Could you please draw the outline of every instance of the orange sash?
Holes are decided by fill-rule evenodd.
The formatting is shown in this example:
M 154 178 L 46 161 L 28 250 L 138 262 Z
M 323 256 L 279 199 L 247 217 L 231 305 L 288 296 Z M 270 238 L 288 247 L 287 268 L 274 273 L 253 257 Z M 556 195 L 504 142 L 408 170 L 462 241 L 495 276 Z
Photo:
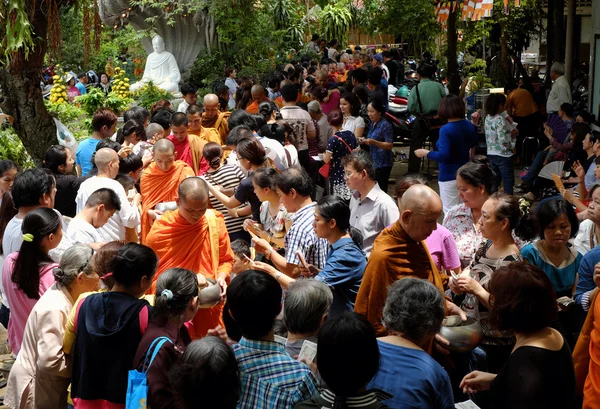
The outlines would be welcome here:
M 165 202 L 175 201 L 179 185 L 181 181 L 190 176 L 194 176 L 194 170 L 182 161 L 175 161 L 172 167 L 166 172 L 159 169 L 153 161 L 143 172 L 140 181 L 140 187 L 142 199 L 141 228 L 141 242 L 144 243 L 146 237 L 150 230 L 151 224 L 147 211 L 153 209 L 158 203 Z

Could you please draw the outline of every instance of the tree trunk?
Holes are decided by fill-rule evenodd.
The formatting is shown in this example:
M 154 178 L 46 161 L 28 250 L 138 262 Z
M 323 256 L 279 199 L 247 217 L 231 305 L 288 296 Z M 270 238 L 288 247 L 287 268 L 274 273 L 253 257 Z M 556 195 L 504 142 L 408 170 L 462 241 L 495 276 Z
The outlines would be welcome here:
M 554 11 L 556 4 L 556 0 L 548 0 L 547 28 L 546 31 L 546 64 L 545 86 L 549 89 L 552 85 L 550 77 L 550 70 L 555 58 L 555 47 L 554 45 L 555 41 L 554 34 L 555 36 L 554 23 Z
M 565 37 L 566 35 L 565 31 L 564 16 L 564 0 L 553 0 L 555 3 L 553 11 L 554 29 L 554 51 L 555 61 L 564 62 L 565 58 L 565 47 L 566 41 Z
M 510 64 L 510 60 L 509 51 L 507 44 L 507 40 L 505 30 L 505 23 L 500 23 L 500 29 L 501 33 L 500 37 L 501 39 L 500 43 L 501 49 L 501 62 L 502 68 L 504 75 L 503 82 L 505 82 L 512 77 L 512 72 Z
M 453 75 L 458 74 L 457 50 L 457 46 L 458 36 L 456 25 L 456 9 L 450 12 L 447 22 L 447 64 L 448 70 L 447 74 L 449 79 Z
M 46 2 L 37 2 L 34 17 L 30 19 L 34 35 L 35 48 L 30 51 L 27 58 L 23 49 L 13 55 L 12 59 L 6 65 L 2 65 L 0 71 L 0 86 L 5 97 L 2 108 L 5 112 L 15 118 L 14 126 L 17 133 L 27 151 L 37 164 L 40 163 L 48 147 L 56 143 L 56 127 L 52 117 L 46 110 L 40 86 L 42 78 L 43 65 L 47 46 L 46 42 L 48 25 Z

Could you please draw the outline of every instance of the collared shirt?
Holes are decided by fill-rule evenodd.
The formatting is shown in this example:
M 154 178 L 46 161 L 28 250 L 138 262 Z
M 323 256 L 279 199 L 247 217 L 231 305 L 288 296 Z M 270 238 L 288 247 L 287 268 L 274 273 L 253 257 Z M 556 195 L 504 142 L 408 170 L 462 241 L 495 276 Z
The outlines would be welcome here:
M 328 243 L 326 239 L 320 239 L 316 234 L 313 227 L 314 218 L 315 202 L 313 203 L 300 209 L 292 216 L 293 222 L 284 239 L 286 259 L 287 263 L 297 265 L 301 265 L 300 260 L 296 253 L 301 250 L 308 264 L 312 264 L 320 270 L 326 265 L 326 257 L 328 249 Z
M 590 309 L 590 293 L 597 287 L 593 279 L 595 265 L 600 262 L 600 247 L 595 247 L 584 255 L 580 263 L 578 270 L 578 278 L 576 286 L 576 290 L 573 298 L 575 302 L 581 305 L 585 312 Z
M 187 101 L 183 100 L 179 105 L 177 109 L 177 112 L 187 114 L 187 110 L 189 107 L 190 106 L 188 102 L 187 104 Z
M 555 80 L 548 97 L 546 105 L 546 109 L 548 113 L 557 113 L 563 103 L 572 103 L 571 88 L 568 82 L 564 76 L 560 76 Z
M 285 409 L 292 408 L 296 404 L 308 399 L 316 392 L 316 379 L 308 367 L 303 363 L 296 361 L 287 354 L 283 345 L 277 342 L 250 340 L 242 337 L 238 344 L 233 345 L 233 349 L 240 368 L 242 389 L 237 409 Z
M 382 118 L 376 123 L 371 122 L 367 138 L 382 142 L 393 143 L 393 129 L 391 124 L 386 120 Z M 376 169 L 393 166 L 393 154 L 391 149 L 385 150 L 374 145 L 370 145 L 370 152 Z
M 422 114 L 430 114 L 438 111 L 442 99 L 446 94 L 445 90 L 442 84 L 425 78 L 420 81 L 420 82 L 412 91 L 409 96 L 408 103 L 408 109 L 413 114 L 421 113 Z M 421 102 L 422 110 L 419 105 L 416 91 L 417 86 Z
M 379 187 L 377 183 L 362 200 L 359 192 L 355 192 L 349 203 L 351 215 L 350 220 L 350 224 L 361 232 L 363 236 L 363 251 L 369 256 L 376 238 L 383 229 L 395 222 L 399 219 L 399 211 L 397 206 L 393 199 Z
M 487 149 L 487 155 L 495 155 L 505 157 L 511 157 L 516 144 L 516 137 L 511 134 L 512 129 L 510 123 L 500 114 L 492 116 L 490 115 L 486 116 L 484 124 Z
M 315 279 L 323 282 L 333 288 L 333 303 L 330 310 L 329 315 L 332 316 L 339 314 L 345 311 L 354 311 L 354 306 L 363 275 L 366 265 L 366 259 L 364 253 L 354 242 L 351 238 L 341 238 L 330 246 L 325 267 L 318 274 Z

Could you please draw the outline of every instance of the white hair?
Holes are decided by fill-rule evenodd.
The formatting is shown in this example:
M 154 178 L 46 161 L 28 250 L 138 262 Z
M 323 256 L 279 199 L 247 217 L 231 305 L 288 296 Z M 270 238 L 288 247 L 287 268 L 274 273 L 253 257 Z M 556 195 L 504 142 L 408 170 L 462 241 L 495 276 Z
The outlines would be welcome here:
M 561 76 L 565 74 L 565 68 L 563 63 L 559 62 L 554 62 L 551 67 L 551 72 L 553 72 L 558 75 L 562 75 Z

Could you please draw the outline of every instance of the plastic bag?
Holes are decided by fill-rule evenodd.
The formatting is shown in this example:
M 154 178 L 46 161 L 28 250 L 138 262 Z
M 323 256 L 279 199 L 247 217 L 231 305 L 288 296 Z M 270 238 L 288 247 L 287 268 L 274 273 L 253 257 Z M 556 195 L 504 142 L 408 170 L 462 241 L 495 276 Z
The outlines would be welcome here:
M 74 157 L 77 151 L 78 143 L 73 135 L 65 125 L 61 123 L 57 118 L 53 118 L 57 129 L 57 139 L 59 144 L 69 149 Z

